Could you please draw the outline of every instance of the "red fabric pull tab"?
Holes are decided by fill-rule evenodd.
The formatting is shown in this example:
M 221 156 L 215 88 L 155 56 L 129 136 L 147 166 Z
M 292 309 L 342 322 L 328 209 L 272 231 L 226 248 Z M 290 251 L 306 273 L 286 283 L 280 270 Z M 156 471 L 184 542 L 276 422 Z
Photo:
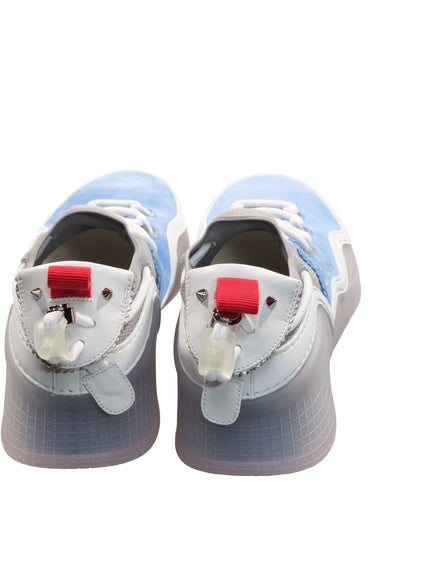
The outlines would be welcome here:
M 91 297 L 91 267 L 65 266 L 50 266 L 48 269 L 48 277 L 47 284 L 51 291 L 51 298 L 80 297 Z
M 248 314 L 257 314 L 259 307 L 259 294 L 258 281 L 253 279 L 233 278 L 217 278 L 217 287 L 215 296 L 216 302 L 216 307 L 220 312 Z

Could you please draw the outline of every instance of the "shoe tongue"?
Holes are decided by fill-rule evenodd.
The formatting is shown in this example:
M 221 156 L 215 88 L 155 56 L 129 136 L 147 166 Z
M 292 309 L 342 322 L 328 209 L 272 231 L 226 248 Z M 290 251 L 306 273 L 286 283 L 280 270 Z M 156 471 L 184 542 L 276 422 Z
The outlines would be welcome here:
M 259 229 L 263 226 L 264 229 L 275 231 L 278 235 L 282 237 L 282 233 L 275 218 L 266 211 L 246 208 L 234 208 L 226 211 L 218 215 L 211 223 L 208 227 L 209 236 L 212 229 L 219 237 L 220 227 L 223 224 L 221 231 L 224 229 L 231 235 L 254 229 Z
M 262 222 L 260 221 L 267 222 L 277 227 L 276 220 L 267 212 L 262 210 L 249 208 L 233 208 L 219 214 L 216 218 L 212 223 L 220 221 L 228 221 L 232 220 L 237 221 L 245 220 L 249 222 L 257 221 Z
M 17 305 L 24 334 L 32 347 L 33 345 L 33 332 L 36 323 L 41 320 L 52 307 L 61 307 L 65 305 L 94 321 L 95 325 L 91 330 L 87 342 L 81 335 L 90 331 L 72 323 L 69 333 L 85 341 L 84 354 L 78 359 L 81 366 L 87 364 L 97 357 L 98 353 L 108 349 L 117 339 L 131 304 L 131 292 L 134 276 L 131 271 L 95 263 L 79 261 L 66 261 L 44 264 L 24 269 L 18 272 L 16 280 Z

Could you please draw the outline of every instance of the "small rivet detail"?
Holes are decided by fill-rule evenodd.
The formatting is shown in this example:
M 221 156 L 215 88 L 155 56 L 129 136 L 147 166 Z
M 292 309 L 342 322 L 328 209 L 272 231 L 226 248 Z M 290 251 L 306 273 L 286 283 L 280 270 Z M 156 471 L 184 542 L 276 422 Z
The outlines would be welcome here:
M 111 299 L 113 294 L 112 290 L 108 288 L 104 288 L 102 291 L 102 295 L 105 300 L 109 300 Z
M 36 288 L 30 291 L 32 295 L 35 300 L 39 300 L 41 297 L 43 292 L 41 288 Z
M 277 299 L 271 296 L 268 296 L 266 299 L 266 304 L 269 308 L 273 308 L 275 305 L 277 301 Z
M 208 293 L 206 289 L 201 289 L 197 291 L 196 292 L 196 296 L 200 302 L 204 302 L 207 298 L 208 297 Z

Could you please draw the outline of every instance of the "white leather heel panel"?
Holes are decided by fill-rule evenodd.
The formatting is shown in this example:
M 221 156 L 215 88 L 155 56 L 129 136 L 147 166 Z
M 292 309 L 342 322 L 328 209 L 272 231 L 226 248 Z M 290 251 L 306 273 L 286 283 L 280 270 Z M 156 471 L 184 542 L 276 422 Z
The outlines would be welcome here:
M 317 311 L 318 307 L 323 307 L 331 324 L 331 318 L 330 313 L 327 309 L 326 302 L 321 299 L 322 296 L 320 290 L 314 289 L 312 299 L 307 312 L 301 324 L 289 340 L 277 350 L 271 358 L 262 366 L 253 372 L 253 394 L 247 398 L 257 398 L 273 392 L 289 383 L 305 364 L 310 355 L 315 337 L 317 326 Z
M 203 330 L 211 324 L 212 315 L 216 304 L 215 297 L 218 277 L 230 277 L 250 279 L 257 279 L 259 284 L 259 309 L 258 314 L 249 316 L 256 331 L 251 334 L 239 326 L 237 343 L 241 348 L 241 352 L 235 365 L 234 372 L 239 373 L 252 368 L 272 354 L 279 346 L 286 334 L 295 312 L 295 308 L 298 303 L 302 286 L 300 281 L 261 268 L 238 264 L 221 264 L 196 269 L 189 271 L 185 278 L 185 303 L 184 318 L 186 342 L 193 357 L 198 360 L 201 347 Z M 196 292 L 202 288 L 208 291 L 208 298 L 202 302 L 197 299 Z M 268 308 L 265 301 L 268 296 L 275 297 L 277 302 L 273 308 Z
M 16 277 L 17 295 L 16 308 L 18 309 L 19 319 L 26 341 L 30 347 L 34 350 L 33 331 L 36 322 L 40 320 L 51 306 L 66 303 L 80 313 L 91 318 L 95 323 L 95 327 L 87 328 L 74 324 L 67 325 L 66 334 L 68 343 L 72 344 L 78 340 L 82 340 L 85 344 L 82 354 L 72 363 L 63 363 L 62 367 L 72 369 L 78 368 L 89 364 L 101 358 L 115 343 L 124 324 L 125 318 L 130 307 L 132 282 L 134 277 L 132 272 L 91 263 L 70 261 L 64 264 L 70 266 L 86 266 L 91 268 L 92 298 L 67 297 L 59 299 L 51 299 L 47 281 L 48 269 L 52 264 L 38 266 L 20 271 Z M 42 289 L 42 295 L 39 300 L 35 300 L 30 291 L 37 287 Z M 102 292 L 107 286 L 112 292 L 112 297 L 108 301 L 103 298 Z
M 56 394 L 67 395 L 78 395 L 87 394 L 87 390 L 84 386 L 82 381 L 86 373 L 78 369 L 67 372 L 56 372 L 36 356 L 26 343 L 24 338 L 20 333 L 20 328 L 16 309 L 12 308 L 8 333 L 8 338 L 11 355 L 16 367 L 24 377 L 35 385 Z M 107 361 L 116 363 L 126 376 L 131 372 L 141 357 L 146 346 L 153 317 L 154 303 L 157 293 L 155 281 L 151 278 L 147 293 L 138 322 L 130 335 L 121 343 L 110 350 L 106 357 Z

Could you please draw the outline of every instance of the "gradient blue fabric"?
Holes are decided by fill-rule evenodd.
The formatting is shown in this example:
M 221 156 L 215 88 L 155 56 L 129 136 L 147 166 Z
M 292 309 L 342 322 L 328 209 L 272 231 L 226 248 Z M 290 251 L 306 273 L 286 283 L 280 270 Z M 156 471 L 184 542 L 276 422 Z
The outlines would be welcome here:
M 280 175 L 256 175 L 241 180 L 228 187 L 216 200 L 207 218 L 207 224 L 211 221 L 220 213 L 227 210 L 237 201 L 257 199 L 289 201 L 295 204 L 303 216 L 304 226 L 311 232 L 313 249 L 308 254 L 293 238 L 292 241 L 296 246 L 300 255 L 312 268 L 318 276 L 322 291 L 331 304 L 331 281 L 339 272 L 334 254 L 328 238 L 330 232 L 340 230 L 341 226 L 331 211 L 320 197 L 304 184 L 291 178 Z
M 68 209 L 76 205 L 85 205 L 94 199 L 138 200 L 146 209 L 154 211 L 156 215 L 147 217 L 150 224 L 157 232 L 157 238 L 154 240 L 157 246 L 157 252 L 152 252 L 157 273 L 157 283 L 161 302 L 163 299 L 169 286 L 171 275 L 171 268 L 168 242 L 166 234 L 168 225 L 176 215 L 177 209 L 175 197 L 167 185 L 155 176 L 137 171 L 123 171 L 104 176 L 89 183 L 78 190 L 73 194 L 50 216 L 45 225 L 49 227 Z

